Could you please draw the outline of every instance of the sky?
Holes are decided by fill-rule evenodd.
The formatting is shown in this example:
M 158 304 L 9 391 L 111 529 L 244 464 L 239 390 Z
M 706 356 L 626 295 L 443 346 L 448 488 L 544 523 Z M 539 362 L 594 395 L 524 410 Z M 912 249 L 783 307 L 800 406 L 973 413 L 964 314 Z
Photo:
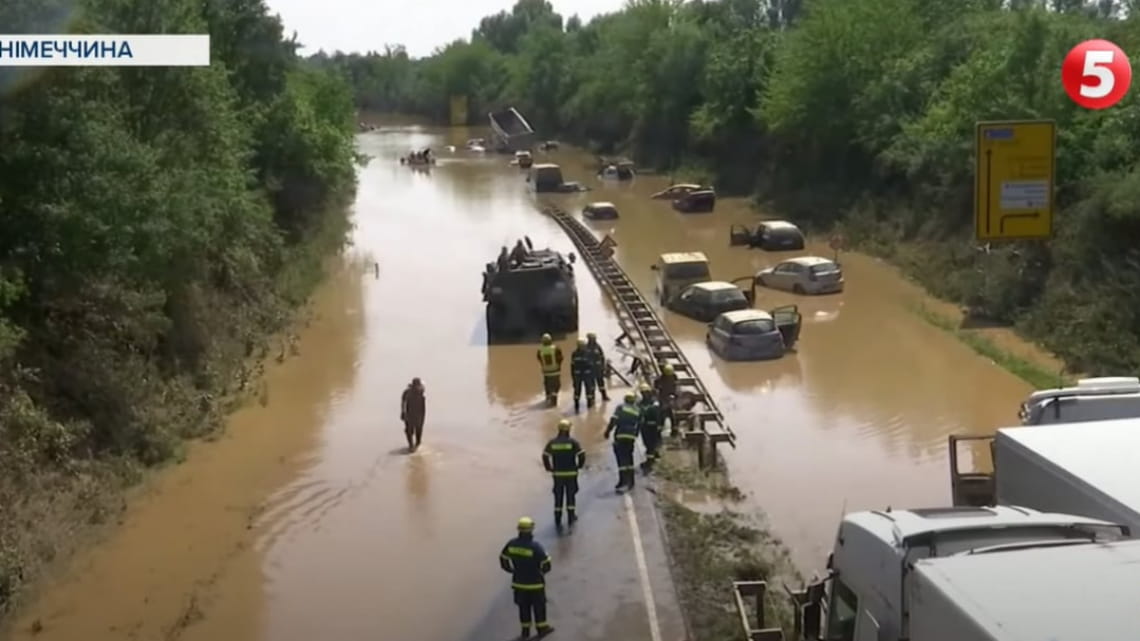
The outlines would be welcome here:
M 412 57 L 429 56 L 435 48 L 459 38 L 468 38 L 482 17 L 512 8 L 513 0 L 267 0 L 270 10 L 281 15 L 287 36 L 296 30 L 305 55 L 323 49 L 331 54 L 334 50 L 364 52 L 370 50 L 382 50 L 385 44 L 403 44 Z M 567 18 L 576 13 L 586 22 L 596 15 L 620 10 L 625 0 L 549 0 L 556 11 Z

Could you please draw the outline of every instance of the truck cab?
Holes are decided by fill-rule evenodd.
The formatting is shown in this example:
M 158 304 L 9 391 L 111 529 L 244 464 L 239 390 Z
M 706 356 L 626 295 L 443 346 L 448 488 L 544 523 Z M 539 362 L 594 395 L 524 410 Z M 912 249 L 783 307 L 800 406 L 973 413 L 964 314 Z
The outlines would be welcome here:
M 1129 536 L 1128 528 L 1105 521 L 1070 515 L 1044 513 L 1020 507 L 974 508 L 970 507 L 872 511 L 849 513 L 841 523 L 828 565 L 828 575 L 792 593 L 797 610 L 795 639 L 818 641 L 874 641 L 910 638 L 910 577 L 919 561 L 952 556 L 965 556 L 1017 549 L 1120 540 Z
M 1140 377 L 1100 377 L 1080 380 L 1074 387 L 1050 389 L 1033 392 L 1020 408 L 1019 417 L 1023 425 L 1034 425 L 1079 422 L 1140 417 Z
M 660 303 L 664 306 L 668 306 L 673 299 L 683 290 L 691 285 L 711 280 L 708 257 L 702 252 L 674 252 L 660 255 L 657 261 L 651 268 L 656 274 L 656 291 Z

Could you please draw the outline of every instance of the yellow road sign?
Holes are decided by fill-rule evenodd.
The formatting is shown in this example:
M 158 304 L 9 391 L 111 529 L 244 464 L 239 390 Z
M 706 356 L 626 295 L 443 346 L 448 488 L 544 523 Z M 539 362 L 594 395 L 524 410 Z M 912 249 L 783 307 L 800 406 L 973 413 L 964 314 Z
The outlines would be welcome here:
M 1013 121 L 979 122 L 976 127 L 975 212 L 976 235 L 979 241 L 1047 239 L 1052 237 L 1054 217 L 1055 150 L 1056 128 L 1054 121 Z

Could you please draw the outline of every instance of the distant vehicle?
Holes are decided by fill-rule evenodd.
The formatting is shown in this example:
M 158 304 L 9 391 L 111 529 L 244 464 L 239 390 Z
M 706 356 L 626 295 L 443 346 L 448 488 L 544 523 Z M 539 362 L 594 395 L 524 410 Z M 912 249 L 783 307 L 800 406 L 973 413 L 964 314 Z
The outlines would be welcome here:
M 562 191 L 563 181 L 563 175 L 558 164 L 544 163 L 542 164 L 535 164 L 531 166 L 527 180 L 536 193 L 556 193 Z
M 795 225 L 789 222 L 780 220 L 762 221 L 754 231 L 742 225 L 732 225 L 730 229 L 730 245 L 756 247 L 771 251 L 776 250 L 802 250 L 805 246 L 805 238 L 801 230 Z
M 797 294 L 821 294 L 842 292 L 844 288 L 844 280 L 841 267 L 833 261 L 825 258 L 813 256 L 807 256 L 790 259 L 756 273 L 756 283 L 769 288 L 791 291 Z
M 684 316 L 703 322 L 710 322 L 724 312 L 749 309 L 751 304 L 744 292 L 733 283 L 722 281 L 707 281 L 688 286 L 666 304 L 668 309 Z
M 1140 419 L 1121 419 L 1050 425 L 1001 428 L 993 435 L 965 436 L 956 435 L 949 438 L 951 489 L 953 504 L 962 506 L 1015 505 L 1045 511 L 1061 510 L 1128 526 L 1134 536 L 1140 535 L 1140 494 L 1136 490 L 1140 482 L 1140 470 L 1136 464 L 1140 450 Z M 989 442 L 993 457 L 993 473 L 963 472 L 958 463 L 958 445 L 965 441 Z
M 486 141 L 482 138 L 474 138 L 468 140 L 465 144 L 465 149 L 475 152 L 481 153 L 486 151 Z
M 708 257 L 700 252 L 675 252 L 662 254 L 651 268 L 656 274 L 656 292 L 659 302 L 664 306 L 683 289 L 692 284 L 711 280 Z
M 559 142 L 552 140 L 548 140 L 541 143 L 540 148 L 543 151 L 550 151 L 555 150 L 559 148 Z
M 486 315 L 488 340 L 492 341 L 548 333 L 574 332 L 578 327 L 578 298 L 573 267 L 575 256 L 569 253 L 569 259 L 551 249 L 535 250 L 531 249 L 526 259 L 517 267 L 503 269 L 495 263 L 488 263 L 483 278 L 483 298 L 486 303 Z
M 610 202 L 594 202 L 584 207 L 582 211 L 583 217 L 594 220 L 611 220 L 619 218 L 618 210 L 614 204 Z
M 1140 541 L 1127 540 L 1128 527 L 1077 515 L 1044 513 L 1022 507 L 966 508 L 935 507 L 906 510 L 877 510 L 848 513 L 842 518 L 824 575 L 799 590 L 787 590 L 793 598 L 794 628 L 785 638 L 775 628 L 740 637 L 797 641 L 867 641 L 913 639 L 917 641 L 1093 641 L 1112 641 L 1136 638 L 1135 584 L 1140 583 Z M 755 582 L 737 582 L 734 586 L 738 598 Z M 770 585 L 766 595 L 777 594 Z
M 672 204 L 674 209 L 682 213 L 709 213 L 714 211 L 716 202 L 716 192 L 710 189 L 691 192 L 674 200 Z
M 517 109 L 511 107 L 506 109 L 488 114 L 490 125 L 492 130 L 494 146 L 498 151 L 510 153 L 520 150 L 529 150 L 535 146 L 536 136 L 532 127 Z
M 533 157 L 530 151 L 521 150 L 515 152 L 514 162 L 519 168 L 528 169 L 533 165 Z
M 424 150 L 400 157 L 400 163 L 413 166 L 426 166 L 436 164 L 436 160 L 429 150 Z
M 635 165 L 632 161 L 623 160 L 616 162 L 611 162 L 605 165 L 599 173 L 603 179 L 616 180 L 631 180 L 636 176 Z
M 650 196 L 651 199 L 666 200 L 674 200 L 690 193 L 690 192 L 702 190 L 702 186 L 697 184 L 675 184 Z
M 754 309 L 743 309 L 721 313 L 709 326 L 705 342 L 711 350 L 723 359 L 737 361 L 772 359 L 781 357 L 797 343 L 803 319 L 795 305 L 776 308 L 770 312 Z
M 590 188 L 576 181 L 568 181 L 561 184 L 558 190 L 561 193 L 572 193 L 589 191 Z
M 1024 425 L 1077 422 L 1129 418 L 1140 418 L 1140 377 L 1100 377 L 1079 380 L 1075 387 L 1041 390 L 1032 393 L 1019 409 L 1019 418 Z

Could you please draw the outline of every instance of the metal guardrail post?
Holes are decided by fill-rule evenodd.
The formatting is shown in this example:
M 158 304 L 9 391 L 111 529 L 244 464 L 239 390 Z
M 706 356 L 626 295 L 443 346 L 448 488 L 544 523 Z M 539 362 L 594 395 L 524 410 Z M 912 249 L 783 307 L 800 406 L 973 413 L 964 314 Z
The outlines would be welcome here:
M 751 641 L 785 641 L 784 633 L 780 628 L 766 628 L 764 608 L 767 585 L 766 581 L 733 581 L 733 593 L 735 604 L 745 638 Z M 756 626 L 753 627 L 748 614 L 748 609 L 745 603 L 745 597 L 753 598 L 754 602 Z

